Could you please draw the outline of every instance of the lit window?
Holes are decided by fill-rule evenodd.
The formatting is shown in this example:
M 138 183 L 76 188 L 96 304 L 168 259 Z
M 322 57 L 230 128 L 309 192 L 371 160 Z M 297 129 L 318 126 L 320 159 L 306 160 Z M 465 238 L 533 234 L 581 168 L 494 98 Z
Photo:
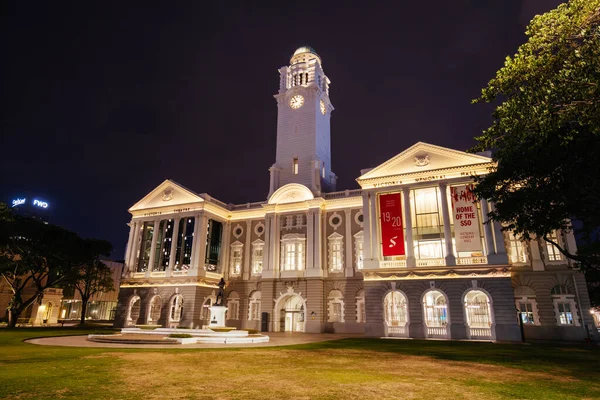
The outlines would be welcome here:
M 448 314 L 446 298 L 440 291 L 434 290 L 436 291 L 429 291 L 424 297 L 423 302 L 425 317 L 425 322 L 427 327 L 446 327 L 448 322 Z
M 281 242 L 281 266 L 283 271 L 303 270 L 305 261 L 304 251 L 305 247 L 305 239 L 304 235 L 296 234 L 289 234 L 282 237 Z
M 408 309 L 406 296 L 401 292 L 396 290 L 388 293 L 384 299 L 384 305 L 385 321 L 388 327 L 405 326 L 408 320 Z
M 526 252 L 525 243 L 514 236 L 513 231 L 508 233 L 509 250 L 509 254 L 510 262 L 514 264 L 515 263 L 525 263 L 527 260 Z
M 298 158 L 293 158 L 293 172 L 296 176 L 299 172 L 298 161 Z
M 210 297 L 206 297 L 203 303 L 202 309 L 201 312 L 201 319 L 207 321 L 210 319 L 210 308 L 214 303 L 216 300 L 216 296 L 208 296 Z
M 325 178 L 325 164 L 323 161 L 322 166 L 322 178 Z
M 555 314 L 558 325 L 574 325 L 578 326 L 580 325 L 577 312 L 577 308 L 574 295 L 571 292 L 568 286 L 564 284 L 558 284 L 551 290 L 551 294 L 553 301 Z
M 262 240 L 258 240 L 252 243 L 253 248 L 252 255 L 252 275 L 258 275 L 262 274 L 263 266 L 263 255 L 264 243 Z
M 343 267 L 343 236 L 337 233 L 334 233 L 328 237 L 329 245 L 329 267 L 330 271 L 335 272 L 341 272 Z
M 356 265 L 357 270 L 361 270 L 364 266 L 363 259 L 364 236 L 363 231 L 362 230 L 356 234 L 354 236 L 355 251 Z
M 546 247 L 547 257 L 548 261 L 560 261 L 563 259 L 562 255 L 556 246 L 555 246 L 549 242 L 544 242 L 546 243 Z M 556 230 L 549 235 L 549 239 L 556 243 L 560 245 L 560 241 L 559 236 L 558 237 Z
M 443 244 L 443 227 L 440 203 L 440 195 L 438 187 L 411 190 L 410 192 L 412 205 L 411 210 L 413 225 L 413 236 L 415 251 L 415 256 L 419 259 L 425 259 L 434 258 L 439 259 L 444 257 Z
M 536 300 L 534 298 L 530 298 L 523 296 L 523 297 L 516 299 L 516 306 L 522 323 L 530 325 L 539 325 Z
M 489 328 L 492 324 L 489 298 L 485 293 L 479 290 L 471 290 L 465 297 L 465 302 L 464 306 L 468 325 L 471 328 Z
M 241 272 L 242 258 L 242 254 L 243 244 L 237 241 L 231 244 L 230 270 L 231 275 L 239 275 Z
M 144 222 L 142 229 L 142 237 L 140 245 L 140 253 L 138 265 L 137 272 L 143 272 L 148 271 L 148 267 L 151 249 L 151 245 L 154 232 L 154 222 Z

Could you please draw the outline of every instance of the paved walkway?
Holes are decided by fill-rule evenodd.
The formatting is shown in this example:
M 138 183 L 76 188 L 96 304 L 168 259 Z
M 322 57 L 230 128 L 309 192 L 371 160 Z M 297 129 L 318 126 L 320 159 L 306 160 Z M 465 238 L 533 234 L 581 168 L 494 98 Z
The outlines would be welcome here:
M 270 337 L 270 341 L 265 343 L 245 344 L 191 344 L 187 345 L 159 344 L 142 344 L 104 343 L 92 342 L 87 340 L 87 335 L 77 336 L 67 336 L 42 338 L 30 339 L 25 342 L 40 345 L 76 347 L 113 348 L 157 348 L 184 349 L 211 348 L 242 348 L 261 347 L 284 346 L 320 342 L 345 338 L 360 338 L 365 336 L 361 334 L 340 334 L 285 332 L 265 332 Z

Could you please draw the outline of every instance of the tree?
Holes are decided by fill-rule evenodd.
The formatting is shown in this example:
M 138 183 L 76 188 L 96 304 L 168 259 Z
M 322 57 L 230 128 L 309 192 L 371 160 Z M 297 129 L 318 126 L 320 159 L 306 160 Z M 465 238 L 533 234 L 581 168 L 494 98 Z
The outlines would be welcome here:
M 597 158 L 600 153 L 600 0 L 572 0 L 545 14 L 534 18 L 526 30 L 528 41 L 521 46 L 513 57 L 507 57 L 504 65 L 489 83 L 475 103 L 500 101 L 493 114 L 493 124 L 477 138 L 478 144 L 471 151 L 492 150 L 497 166 L 491 169 L 488 175 L 477 177 L 476 194 L 495 203 L 495 208 L 488 216 L 524 239 L 541 238 L 555 245 L 561 253 L 577 262 L 584 269 L 597 268 L 600 251 L 598 229 L 600 225 L 600 165 Z M 575 230 L 576 235 L 586 243 L 586 251 L 576 254 L 552 238 L 552 233 L 559 229 L 567 232 Z
M 89 254 L 100 246 L 89 244 L 96 241 L 84 240 L 75 233 L 54 225 L 48 224 L 38 220 L 13 214 L 6 204 L 0 203 L 0 278 L 7 283 L 13 294 L 8 307 L 8 327 L 14 327 L 23 311 L 42 298 L 44 291 L 49 288 L 63 287 L 78 281 L 80 274 L 80 267 L 93 258 Z
M 114 290 L 113 278 L 111 269 L 102 262 L 98 257 L 101 255 L 109 256 L 112 251 L 112 245 L 107 241 L 92 239 L 88 239 L 84 241 L 83 250 L 86 254 L 87 261 L 80 266 L 77 276 L 75 286 L 80 295 L 82 302 L 81 318 L 79 322 L 84 323 L 90 298 L 94 295 L 101 292 L 109 292 Z

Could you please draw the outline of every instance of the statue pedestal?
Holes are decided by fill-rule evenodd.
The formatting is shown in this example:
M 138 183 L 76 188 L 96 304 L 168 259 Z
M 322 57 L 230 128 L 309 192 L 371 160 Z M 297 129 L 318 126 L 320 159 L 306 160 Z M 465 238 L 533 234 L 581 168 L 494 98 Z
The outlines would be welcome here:
M 209 328 L 216 327 L 226 327 L 225 320 L 225 314 L 228 308 L 224 306 L 209 306 L 210 313 L 210 317 Z

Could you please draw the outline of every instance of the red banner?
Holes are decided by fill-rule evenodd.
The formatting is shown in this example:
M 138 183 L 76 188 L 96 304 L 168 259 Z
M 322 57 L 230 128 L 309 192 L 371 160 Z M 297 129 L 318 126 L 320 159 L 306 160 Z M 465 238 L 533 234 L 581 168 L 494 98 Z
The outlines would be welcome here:
M 402 211 L 400 193 L 394 194 L 379 195 L 379 201 L 380 219 L 383 256 L 394 256 L 405 255 L 405 250 L 402 219 Z

